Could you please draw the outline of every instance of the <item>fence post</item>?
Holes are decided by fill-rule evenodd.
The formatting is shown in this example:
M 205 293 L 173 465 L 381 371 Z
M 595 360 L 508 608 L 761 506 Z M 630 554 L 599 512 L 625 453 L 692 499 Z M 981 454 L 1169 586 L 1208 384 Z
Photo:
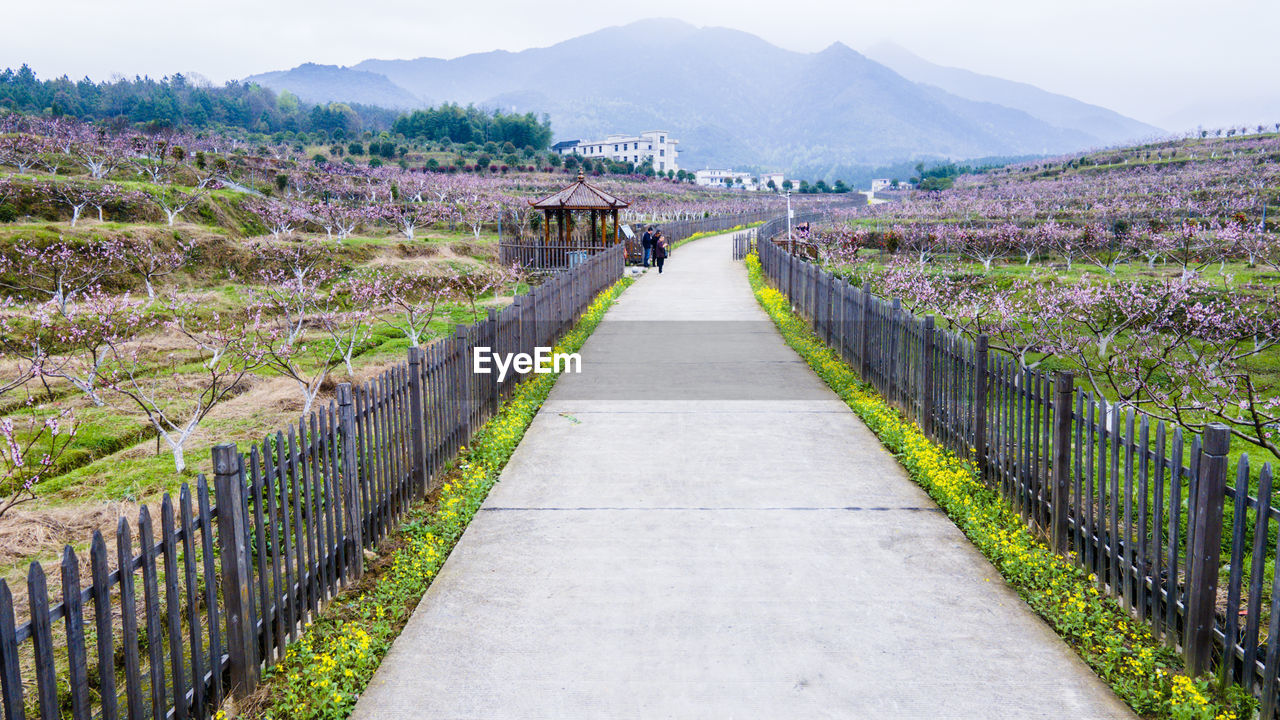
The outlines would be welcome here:
M 360 482 L 357 460 L 357 432 L 353 401 L 352 387 L 350 383 L 340 383 L 336 389 L 342 460 L 342 493 L 346 534 L 344 551 L 350 562 L 354 578 L 359 579 L 363 573 L 363 543 L 362 530 L 363 520 L 360 505 Z
M 904 324 L 900 298 L 894 296 L 891 300 L 889 347 L 887 362 L 882 366 L 889 377 L 888 387 L 889 391 L 888 398 L 891 404 L 904 411 L 904 394 L 902 390 L 902 384 L 905 374 L 904 370 L 900 365 L 902 361 L 902 344 Z
M 519 295 L 513 298 L 514 327 L 512 329 L 513 341 L 510 348 L 513 352 L 524 352 L 525 345 L 524 338 L 525 323 L 524 322 L 524 308 L 525 296 Z
M 497 315 L 498 311 L 494 308 L 489 308 L 487 313 L 488 333 L 488 340 L 492 345 L 491 352 L 501 352 L 506 350 L 503 339 L 499 338 L 499 325 Z M 491 414 L 496 414 L 499 403 L 499 382 L 497 373 L 490 373 L 490 380 L 488 398 L 488 406 Z
M 256 631 L 251 625 L 250 607 L 252 587 L 247 543 L 248 521 L 244 509 L 244 486 L 240 471 L 241 458 L 234 443 L 224 443 L 215 446 L 212 451 L 218 521 L 219 557 L 222 577 L 221 581 L 229 663 L 230 682 L 228 693 L 232 695 L 246 695 L 252 692 L 256 684 Z
M 834 276 L 821 270 L 825 289 L 823 303 L 825 305 L 824 314 L 824 320 L 825 324 L 824 333 L 824 341 L 831 346 L 834 335 L 834 328 L 833 326 L 835 314 L 834 310 L 835 288 L 836 281 Z
M 455 330 L 455 337 L 458 343 L 460 378 L 458 390 L 460 402 L 459 409 L 461 424 L 461 444 L 469 444 L 472 432 L 473 376 L 472 370 L 470 340 L 468 331 L 466 326 L 458 325 Z
M 933 351 L 935 328 L 935 318 L 932 314 L 924 318 L 922 333 L 921 380 L 920 388 L 921 398 L 920 406 L 922 431 L 927 435 L 932 435 L 933 425 L 934 395 L 933 390 Z
M 1055 379 L 1056 394 L 1053 409 L 1053 451 L 1051 500 L 1052 506 L 1051 529 L 1051 540 L 1054 551 L 1065 556 L 1068 550 L 1068 502 L 1071 477 L 1070 467 L 1071 433 L 1073 417 L 1072 401 L 1074 390 L 1072 372 L 1059 371 Z
M 975 459 L 984 482 L 987 477 L 987 400 L 988 380 L 987 376 L 989 345 L 988 337 L 984 334 L 979 334 L 975 340 L 974 401 L 974 445 Z
M 787 272 L 787 292 L 788 302 L 794 310 L 796 306 L 795 291 L 795 271 L 796 263 L 794 259 L 790 254 L 791 250 L 788 246 L 786 258 Z
M 1196 492 L 1196 514 L 1189 518 L 1187 608 L 1184 648 L 1184 660 L 1190 675 L 1197 676 L 1209 670 L 1213 643 L 1212 626 L 1214 618 L 1219 567 L 1230 432 L 1229 427 L 1215 422 L 1205 429 Z
M 860 326 L 858 355 L 862 382 L 870 382 L 870 362 L 868 357 L 870 326 L 870 312 L 871 300 L 869 292 L 864 287 L 859 289 L 860 311 Z
M 536 331 L 538 324 L 538 306 L 537 302 L 539 291 L 539 287 L 532 287 L 526 297 L 529 306 L 527 311 L 531 321 L 526 324 L 524 320 L 524 313 L 521 317 L 521 332 L 522 344 L 520 348 L 520 352 L 529 352 L 531 347 L 536 343 Z
M 426 418 L 422 390 L 422 369 L 424 352 L 421 347 L 411 347 L 408 351 L 408 360 L 410 379 L 410 434 L 412 445 L 411 458 L 414 483 L 419 498 L 425 497 L 427 481 L 425 446 L 425 426 Z

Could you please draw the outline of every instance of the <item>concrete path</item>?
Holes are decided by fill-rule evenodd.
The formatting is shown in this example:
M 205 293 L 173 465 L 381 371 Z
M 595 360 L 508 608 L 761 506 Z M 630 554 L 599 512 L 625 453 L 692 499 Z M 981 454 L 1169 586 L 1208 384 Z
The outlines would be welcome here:
M 583 349 L 583 374 L 562 377 L 488 499 L 400 636 L 356 708 L 355 719 L 520 718 L 1132 718 L 1124 705 L 1023 603 L 856 418 L 783 342 L 756 303 L 725 235 L 679 247 L 661 277 L 652 271 L 625 293 Z

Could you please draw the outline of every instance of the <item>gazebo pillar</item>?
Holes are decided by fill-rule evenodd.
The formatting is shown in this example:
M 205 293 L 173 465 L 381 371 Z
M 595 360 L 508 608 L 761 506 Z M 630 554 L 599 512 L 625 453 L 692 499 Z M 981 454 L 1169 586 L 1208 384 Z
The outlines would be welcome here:
M 612 214 L 614 234 L 614 243 L 616 244 L 620 241 L 619 218 L 619 211 L 616 209 L 612 209 Z

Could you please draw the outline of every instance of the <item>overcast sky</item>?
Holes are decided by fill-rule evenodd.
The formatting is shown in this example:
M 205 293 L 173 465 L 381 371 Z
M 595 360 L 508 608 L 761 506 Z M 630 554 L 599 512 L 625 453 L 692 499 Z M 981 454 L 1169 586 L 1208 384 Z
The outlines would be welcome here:
M 482 0 L 466 2 L 431 0 L 218 0 L 63 0 L 40 2 L 7 2 L 3 20 L 11 28 L 0 45 L 0 67 L 29 63 L 42 78 L 64 74 L 105 80 L 115 73 L 160 75 L 193 71 L 218 82 L 308 62 L 349 65 L 367 58 L 449 57 L 495 49 L 517 50 L 547 45 L 604 27 L 651 17 L 676 17 L 698 25 L 717 25 L 748 31 L 791 50 L 817 51 L 837 40 L 861 50 L 888 39 L 933 62 L 1021 81 L 1108 107 L 1168 129 L 1202 123 L 1280 122 L 1280 3 L 1275 0 L 882 0 L 789 0 L 785 2 L 745 2 L 741 0 L 653 0 L 625 3 L 608 0 Z

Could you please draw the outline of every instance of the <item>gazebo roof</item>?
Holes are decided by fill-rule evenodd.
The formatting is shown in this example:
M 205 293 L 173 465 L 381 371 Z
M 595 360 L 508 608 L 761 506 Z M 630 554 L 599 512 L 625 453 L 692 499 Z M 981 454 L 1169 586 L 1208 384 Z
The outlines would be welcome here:
M 586 182 L 580 170 L 575 183 L 543 199 L 529 202 L 534 209 L 551 210 L 558 209 L 571 210 L 608 210 L 626 208 L 630 204 Z

